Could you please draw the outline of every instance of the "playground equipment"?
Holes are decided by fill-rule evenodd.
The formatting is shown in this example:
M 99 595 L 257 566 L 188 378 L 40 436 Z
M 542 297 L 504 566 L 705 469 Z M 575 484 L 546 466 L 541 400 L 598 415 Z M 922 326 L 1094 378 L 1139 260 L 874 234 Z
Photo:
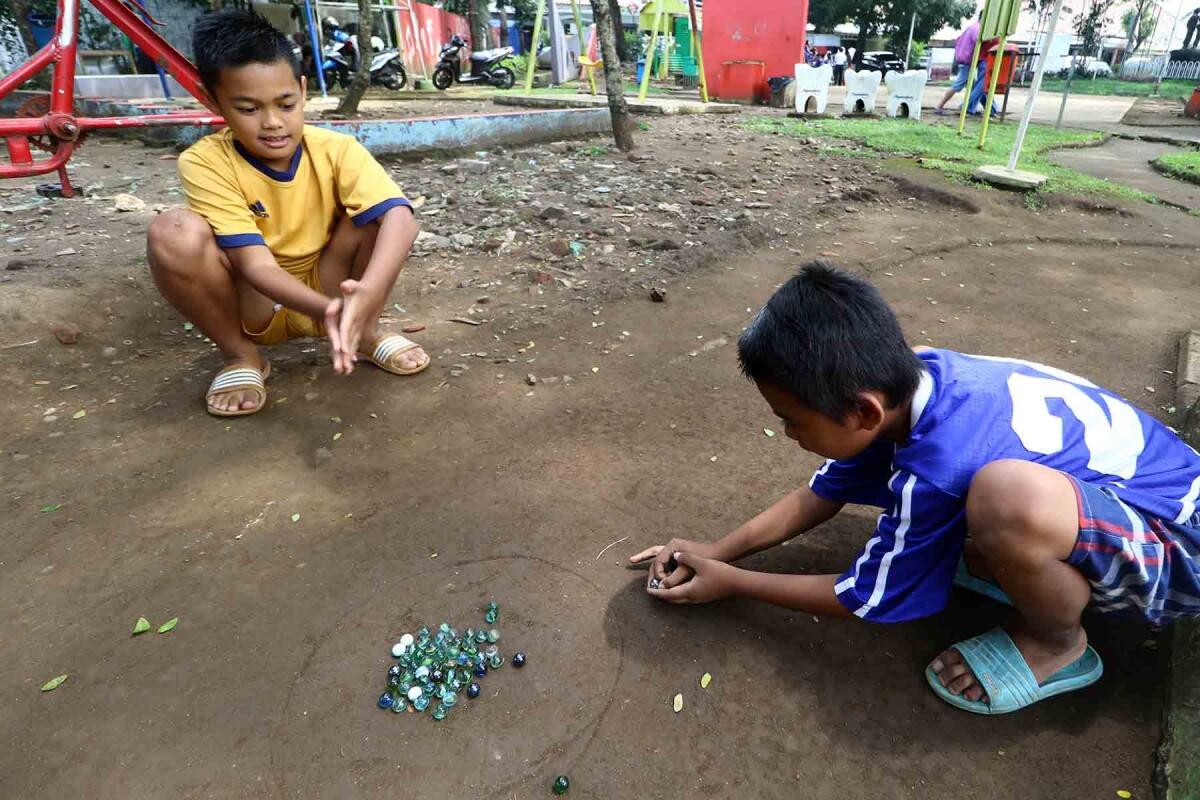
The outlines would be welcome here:
M 979 36 L 975 45 L 968 73 L 968 78 L 963 97 L 970 97 L 978 66 L 982 44 L 993 39 L 1000 39 L 997 48 L 1001 53 L 1006 50 L 1007 37 L 1016 31 L 1021 10 L 1021 2 L 1017 0 L 987 0 L 982 11 Z M 991 111 L 1001 71 L 1000 69 L 993 69 L 990 76 L 990 83 L 983 106 L 983 118 L 978 146 L 980 150 L 984 148 L 991 116 Z M 960 111 L 958 134 L 963 134 L 968 103 L 964 102 Z M 1046 50 L 1043 46 L 1043 61 Z
M 650 75 L 658 45 L 658 37 L 662 34 L 667 34 L 674 30 L 677 44 L 685 40 L 690 43 L 689 51 L 694 51 L 695 58 L 693 62 L 689 59 L 696 71 L 702 102 L 709 102 L 707 82 L 705 73 L 701 40 L 702 36 L 695 0 L 687 0 L 686 10 L 687 18 L 683 17 L 681 0 L 652 0 L 642 12 L 641 19 L 645 21 L 652 5 L 655 9 L 650 29 L 650 36 L 645 53 L 646 63 L 641 75 L 638 99 L 645 100 L 648 92 Z M 670 3 L 675 11 L 669 19 L 674 20 L 673 29 L 665 27 L 664 16 Z M 684 67 L 684 75 L 688 74 L 688 68 Z
M 916 120 L 920 119 L 922 107 L 922 95 L 929 75 L 924 69 L 901 72 L 897 71 L 887 71 L 884 81 L 888 88 L 886 107 L 887 116 L 892 118 L 901 117 Z
M 88 117 L 75 113 L 74 84 L 78 43 L 80 0 L 58 0 L 58 11 L 53 38 L 14 71 L 0 80 L 0 99 L 6 97 L 40 71 L 54 65 L 50 96 L 36 96 L 21 107 L 14 119 L 0 119 L 0 136 L 6 140 L 9 164 L 0 163 L 0 178 L 28 177 L 58 171 L 64 197 L 75 196 L 65 166 L 89 133 L 96 130 L 181 125 L 223 125 L 192 64 L 149 26 L 161 25 L 139 6 L 119 0 L 88 0 L 92 5 L 208 109 L 122 117 Z M 46 159 L 34 159 L 32 151 L 33 146 L 49 153 Z
M 828 100 L 828 92 L 834 68 L 828 64 L 816 68 L 804 63 L 795 64 L 795 81 L 796 85 L 795 102 L 795 112 L 801 115 L 824 114 Z
M 1033 109 L 1034 102 L 1039 92 L 1046 67 L 1052 38 L 1057 28 L 1064 0 L 1056 0 L 1049 24 L 1043 37 L 1033 79 L 1014 141 L 1006 166 L 985 165 L 978 168 L 974 174 L 976 178 L 990 183 L 1015 188 L 1032 189 L 1042 184 L 1047 179 L 1042 175 L 1017 169 L 1018 160 L 1028 128 Z M 990 111 L 990 96 L 984 112 Z
M 847 70 L 844 75 L 846 91 L 843 107 L 845 114 L 874 115 L 876 106 L 878 91 L 883 74 L 875 70 L 863 71 Z
M 541 35 L 543 20 L 547 13 L 546 0 L 539 0 L 535 17 L 531 48 L 526 71 L 524 94 L 531 94 L 537 63 L 537 50 Z M 565 45 L 561 35 L 561 28 L 557 24 L 557 6 L 553 5 L 550 10 L 552 27 L 551 32 L 551 63 L 561 62 Z M 578 0 L 571 0 L 576 35 L 580 45 L 580 65 L 584 64 L 582 49 L 582 21 Z M 595 94 L 595 86 L 594 77 L 589 69 L 588 76 L 592 94 Z M 595 66 L 603 62 L 591 58 L 591 66 Z

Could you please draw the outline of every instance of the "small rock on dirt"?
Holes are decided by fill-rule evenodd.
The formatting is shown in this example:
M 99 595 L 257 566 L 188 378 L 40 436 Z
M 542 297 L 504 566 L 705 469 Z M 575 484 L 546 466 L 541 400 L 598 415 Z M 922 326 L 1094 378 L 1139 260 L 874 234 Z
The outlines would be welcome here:
M 478 175 L 488 172 L 491 166 L 490 162 L 478 159 L 460 159 L 457 163 L 459 171 L 466 174 L 473 174 Z
M 463 249 L 468 248 L 474 245 L 474 238 L 471 234 L 465 233 L 455 233 L 450 236 L 450 243 L 456 248 Z
M 562 239 L 554 239 L 548 245 L 548 250 L 554 255 L 560 257 L 564 257 L 568 255 L 572 252 L 569 241 Z
M 79 327 L 72 323 L 61 323 L 54 326 L 52 330 L 55 337 L 62 345 L 71 345 L 76 344 L 82 332 Z
M 415 333 L 423 331 L 426 329 L 426 325 L 421 323 L 413 323 L 402 326 L 401 330 L 405 333 Z
M 145 202 L 132 194 L 122 193 L 114 196 L 114 209 L 119 212 L 141 212 L 145 211 L 147 207 Z
M 566 217 L 568 213 L 567 209 L 561 206 L 546 206 L 538 215 L 540 219 L 548 221 L 562 219 Z
M 531 373 L 526 375 L 525 382 L 530 386 L 535 386 L 538 382 L 538 377 L 534 374 Z
M 666 301 L 667 294 L 666 289 L 659 287 L 652 287 L 650 291 L 650 299 L 654 302 L 661 303 Z

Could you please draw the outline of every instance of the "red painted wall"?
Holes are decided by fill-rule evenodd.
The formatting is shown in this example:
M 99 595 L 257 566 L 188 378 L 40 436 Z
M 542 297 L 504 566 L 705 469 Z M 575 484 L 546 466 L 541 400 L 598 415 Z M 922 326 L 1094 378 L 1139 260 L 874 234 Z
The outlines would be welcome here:
M 717 98 L 734 100 L 765 99 L 770 93 L 765 79 L 776 76 L 794 76 L 795 64 L 803 62 L 809 0 L 705 0 L 703 5 L 702 38 L 705 71 L 710 94 Z M 761 69 L 751 65 L 727 66 L 724 62 L 745 60 L 764 62 Z
M 424 3 L 413 2 L 418 24 L 417 31 L 413 30 L 408 13 L 398 11 L 396 15 L 400 34 L 402 58 L 411 71 L 418 61 L 424 64 L 425 75 L 431 75 L 441 48 L 456 32 L 470 41 L 469 25 L 464 17 L 438 9 Z

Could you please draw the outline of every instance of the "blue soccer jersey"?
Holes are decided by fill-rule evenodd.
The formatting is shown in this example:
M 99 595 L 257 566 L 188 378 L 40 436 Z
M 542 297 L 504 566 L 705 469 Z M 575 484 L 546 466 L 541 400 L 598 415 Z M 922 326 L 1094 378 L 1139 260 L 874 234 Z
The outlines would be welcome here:
M 1109 489 L 1116 498 L 1146 516 L 1172 523 L 1195 523 L 1197 498 L 1200 493 L 1200 456 L 1164 425 L 1089 381 L 1053 368 L 1018 360 L 967 355 L 945 350 L 925 350 L 919 354 L 926 368 L 913 402 L 910 440 L 901 447 L 881 439 L 854 459 L 826 462 L 809 483 L 815 493 L 833 501 L 877 506 L 883 509 L 874 535 L 834 588 L 841 603 L 860 618 L 892 623 L 937 613 L 946 604 L 966 533 L 966 496 L 971 479 L 984 464 L 1003 459 L 1027 460 L 1061 471 L 1080 482 Z M 1200 540 L 1192 537 L 1176 552 L 1195 552 Z M 1197 536 L 1194 530 L 1183 529 L 1184 535 Z

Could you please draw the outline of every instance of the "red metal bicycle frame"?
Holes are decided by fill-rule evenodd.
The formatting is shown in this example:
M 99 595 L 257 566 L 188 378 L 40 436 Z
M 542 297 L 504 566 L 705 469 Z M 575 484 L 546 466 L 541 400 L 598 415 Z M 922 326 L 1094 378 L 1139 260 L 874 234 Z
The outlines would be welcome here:
M 54 38 L 11 74 L 0 79 L 0 99 L 4 98 L 45 67 L 54 64 L 49 112 L 40 118 L 0 119 L 0 137 L 5 139 L 11 164 L 0 164 L 0 178 L 24 177 L 58 171 L 65 197 L 73 194 L 65 169 L 80 136 L 93 130 L 180 125 L 224 125 L 224 119 L 216 114 L 212 101 L 204 90 L 195 67 L 142 19 L 121 0 L 88 0 L 103 16 L 113 23 L 178 81 L 185 89 L 211 111 L 187 111 L 123 117 L 96 117 L 76 116 L 74 112 L 74 82 L 78 40 L 80 0 L 58 0 L 58 13 Z M 50 157 L 40 160 L 33 159 L 28 136 L 48 135 L 58 143 Z

